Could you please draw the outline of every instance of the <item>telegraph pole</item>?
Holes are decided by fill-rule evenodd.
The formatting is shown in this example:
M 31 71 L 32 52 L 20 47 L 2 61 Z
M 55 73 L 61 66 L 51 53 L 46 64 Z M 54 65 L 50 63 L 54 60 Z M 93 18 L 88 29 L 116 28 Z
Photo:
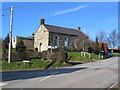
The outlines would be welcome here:
M 11 53 L 12 41 L 12 30 L 13 18 L 13 8 L 15 7 L 11 6 L 10 11 L 10 27 L 9 40 L 9 45 L 8 58 L 8 63 L 10 63 L 11 59 Z

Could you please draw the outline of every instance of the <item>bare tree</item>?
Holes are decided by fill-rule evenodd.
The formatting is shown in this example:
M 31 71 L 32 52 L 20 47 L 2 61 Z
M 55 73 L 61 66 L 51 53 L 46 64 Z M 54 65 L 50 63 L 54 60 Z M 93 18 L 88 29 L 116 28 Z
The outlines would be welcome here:
M 87 52 L 89 47 L 87 46 L 89 45 L 89 41 L 88 37 L 84 36 L 78 36 L 77 40 L 77 44 L 78 48 L 77 46 L 78 50 L 86 52 L 86 50 Z
M 98 40 L 98 42 L 105 42 L 106 40 L 106 32 L 105 31 L 101 31 L 97 34 Z
M 107 41 L 109 48 L 116 48 L 118 44 L 118 34 L 116 30 L 113 30 L 109 35 L 107 38 Z

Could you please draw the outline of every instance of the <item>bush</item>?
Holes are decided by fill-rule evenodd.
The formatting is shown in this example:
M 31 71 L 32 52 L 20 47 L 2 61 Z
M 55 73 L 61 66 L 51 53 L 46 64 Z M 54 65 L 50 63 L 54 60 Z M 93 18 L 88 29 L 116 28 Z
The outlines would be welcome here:
M 43 51 L 42 54 L 42 59 L 47 60 L 47 51 Z
M 37 59 L 41 59 L 42 56 L 40 52 L 30 51 L 27 51 L 23 52 L 13 52 L 12 55 L 12 61 L 24 60 Z
M 67 52 L 61 51 L 63 52 L 58 52 L 58 56 L 57 59 L 58 57 L 58 62 L 63 63 L 61 62 L 66 62 L 68 58 L 68 56 Z
M 67 52 L 61 51 L 57 52 L 53 52 L 52 56 L 52 60 L 56 61 L 60 63 L 68 61 L 67 60 L 68 56 Z
M 42 53 L 40 52 L 35 52 L 31 54 L 30 59 L 41 59 L 42 57 Z
M 34 48 L 27 48 L 26 51 L 34 51 Z
M 53 51 L 51 56 L 51 51 L 50 50 L 48 51 L 43 51 L 42 54 L 42 58 L 45 60 L 51 60 L 56 61 L 60 63 L 62 62 L 66 62 L 68 57 L 68 56 L 67 52 L 61 51 Z

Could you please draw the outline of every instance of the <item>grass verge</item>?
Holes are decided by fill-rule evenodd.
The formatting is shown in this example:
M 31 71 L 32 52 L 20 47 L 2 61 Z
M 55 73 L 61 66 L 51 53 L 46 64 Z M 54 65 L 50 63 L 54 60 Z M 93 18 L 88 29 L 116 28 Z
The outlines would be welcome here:
M 115 54 L 116 56 L 120 56 L 120 53 L 112 53 Z
M 74 61 L 85 62 L 92 62 L 96 60 L 99 60 L 104 59 L 109 57 L 107 56 L 102 57 L 104 58 L 99 58 L 99 55 L 93 53 L 89 54 L 91 55 L 89 59 L 89 56 L 87 54 L 85 58 L 82 54 L 82 57 L 80 52 L 68 52 L 68 58 L 70 58 L 70 61 Z
M 28 70 L 38 69 L 57 68 L 67 66 L 73 66 L 71 64 L 67 63 L 59 63 L 57 62 L 53 64 L 52 65 L 52 61 L 46 60 L 37 59 L 33 59 L 32 61 L 31 59 L 29 63 L 25 63 L 21 61 L 17 62 L 13 62 L 9 63 L 6 61 L 0 61 L 0 66 L 2 66 L 1 70 L 4 71 L 13 71 Z M 91 56 L 89 59 L 89 56 L 84 57 L 83 55 L 82 57 L 80 52 L 68 52 L 68 57 L 70 60 L 69 61 L 75 62 L 75 61 L 83 63 L 96 61 L 97 60 L 108 58 L 109 57 L 104 56 L 104 58 L 99 58 L 99 55 L 92 53 L 91 52 Z
M 26 70 L 40 69 L 43 69 L 47 67 L 52 61 L 46 61 L 38 59 L 34 59 L 36 60 L 30 60 L 30 62 L 29 63 L 25 63 L 21 61 L 17 62 L 13 62 L 9 63 L 6 61 L 2 61 L 2 63 L 1 62 L 0 64 L 2 64 L 2 72 L 3 71 L 13 71 Z M 62 67 L 67 66 L 72 66 L 70 64 L 62 63 L 60 63 L 60 64 L 56 62 L 56 63 L 50 66 L 50 68 Z

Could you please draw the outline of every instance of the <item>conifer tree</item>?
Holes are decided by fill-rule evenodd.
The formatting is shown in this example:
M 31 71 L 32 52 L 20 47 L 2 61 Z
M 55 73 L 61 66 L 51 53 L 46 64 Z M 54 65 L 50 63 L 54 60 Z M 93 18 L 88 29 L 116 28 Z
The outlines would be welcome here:
M 26 48 L 24 44 L 23 40 L 21 40 L 17 43 L 16 47 L 16 51 L 19 52 L 24 52 Z
M 95 48 L 95 53 L 98 54 L 100 53 L 100 50 L 98 41 L 98 37 L 96 37 Z

